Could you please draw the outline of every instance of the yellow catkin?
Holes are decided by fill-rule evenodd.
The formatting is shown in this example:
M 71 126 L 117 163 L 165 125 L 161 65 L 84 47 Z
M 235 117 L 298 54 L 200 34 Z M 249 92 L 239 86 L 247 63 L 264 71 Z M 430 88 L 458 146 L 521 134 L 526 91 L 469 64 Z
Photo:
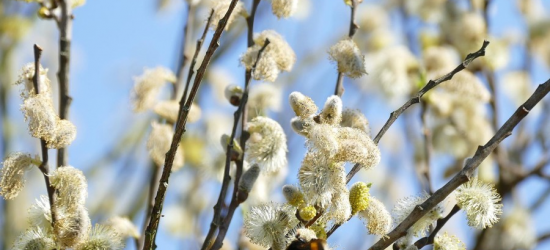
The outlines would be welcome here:
M 299 209 L 299 212 L 300 218 L 304 220 L 305 221 L 309 221 L 314 218 L 316 214 L 316 208 L 310 205 L 309 206 L 305 206 Z
M 352 214 L 355 214 L 360 211 L 364 210 L 368 207 L 369 203 L 370 194 L 369 192 L 370 188 L 370 184 L 367 184 L 363 182 L 357 182 L 352 186 L 350 190 L 349 199 L 352 209 Z

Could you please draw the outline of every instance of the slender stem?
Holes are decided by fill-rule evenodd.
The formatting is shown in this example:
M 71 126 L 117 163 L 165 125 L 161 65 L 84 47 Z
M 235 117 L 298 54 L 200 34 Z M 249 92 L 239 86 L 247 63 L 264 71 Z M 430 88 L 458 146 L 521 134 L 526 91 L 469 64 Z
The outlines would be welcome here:
M 214 10 L 212 9 L 207 20 L 207 22 L 203 31 L 201 38 L 197 41 L 195 51 L 189 67 L 186 83 L 183 95 L 181 100 L 187 100 L 187 96 L 192 77 L 195 73 L 194 69 L 197 59 L 199 53 L 204 42 L 209 27 L 211 23 L 213 14 L 214 14 Z
M 458 187 L 469 180 L 483 160 L 506 138 L 511 135 L 512 131 L 522 119 L 526 117 L 531 109 L 550 92 L 550 79 L 544 83 L 539 85 L 535 91 L 527 101 L 519 107 L 509 119 L 505 122 L 491 139 L 483 146 L 478 147 L 473 157 L 466 161 L 465 167 L 446 184 L 436 192 L 422 204 L 415 207 L 411 214 L 406 218 L 393 230 L 384 238 L 375 243 L 370 249 L 375 250 L 380 250 L 384 249 L 401 237 L 404 236 L 409 228 L 427 213 L 432 210 L 435 206 L 441 202 Z
M 231 201 L 228 209 L 227 214 L 223 220 L 221 225 L 219 229 L 218 235 L 211 249 L 213 250 L 217 250 L 221 248 L 223 243 L 223 239 L 225 238 L 234 214 L 240 203 L 238 196 L 238 186 L 240 179 L 242 175 L 244 162 L 244 157 L 241 157 L 236 163 L 237 166 L 234 183 L 234 187 Z M 238 124 L 239 113 L 242 113 L 244 118 L 244 111 L 246 110 L 246 106 L 248 98 L 249 87 L 250 77 L 245 84 L 245 88 L 241 102 L 238 109 L 235 113 L 235 118 L 234 127 L 233 131 L 235 131 Z M 258 54 L 252 70 L 254 70 L 260 58 L 262 53 L 269 44 L 270 42 L 267 38 L 263 46 L 260 50 Z M 244 150 L 246 141 L 249 136 L 248 132 L 242 129 L 241 140 L 241 146 Z M 234 134 L 233 133 L 229 141 L 233 142 Z M 229 150 L 228 151 L 227 156 L 231 155 Z M 254 0 L 254 2 L 259 2 L 259 0 Z
M 454 215 L 461 210 L 458 206 L 459 205 L 455 205 L 452 209 L 450 213 L 445 217 L 437 220 L 437 224 L 435 228 L 428 237 L 420 238 L 422 239 L 417 240 L 414 244 L 418 249 L 422 249 L 424 246 L 429 245 L 434 243 L 434 240 L 437 234 L 450 219 Z
M 150 163 L 152 169 L 152 173 L 150 177 L 147 201 L 147 208 L 145 212 L 146 217 L 143 223 L 143 230 L 144 232 L 150 221 L 151 217 L 151 212 L 153 208 L 154 204 L 154 197 L 157 191 L 158 183 L 160 182 L 160 178 L 162 171 L 162 166 L 159 166 L 153 162 Z M 143 233 L 140 238 L 137 242 L 137 249 L 141 249 L 143 245 L 145 238 Z
M 229 224 L 237 206 L 231 201 L 229 209 L 225 219 L 222 222 L 221 211 L 224 204 L 231 178 L 229 174 L 230 163 L 232 159 L 232 155 L 239 118 L 242 117 L 241 136 L 241 148 L 245 149 L 244 145 L 248 136 L 247 132 L 243 131 L 246 125 L 247 110 L 246 106 L 248 98 L 249 87 L 249 83 L 251 79 L 251 72 L 256 68 L 257 60 L 251 69 L 245 71 L 245 86 L 242 98 L 238 108 L 234 113 L 234 122 L 232 131 L 226 151 L 226 162 L 224 170 L 224 176 L 219 196 L 216 204 L 213 208 L 214 212 L 213 218 L 211 222 L 209 231 L 201 248 L 203 250 L 210 248 L 210 246 L 215 249 L 217 240 L 220 236 L 225 237 L 226 232 L 222 232 L 222 228 L 218 234 L 214 243 L 212 241 L 215 233 L 229 217 Z M 254 45 L 253 36 L 253 28 L 256 11 L 260 1 L 258 0 L 254 0 L 252 3 L 251 15 L 247 18 L 248 31 L 247 36 L 247 44 L 249 48 Z M 240 160 L 236 160 L 236 166 L 235 187 L 237 187 L 243 168 L 243 162 Z M 260 54 L 265 48 L 269 42 L 267 41 L 259 52 L 257 59 L 259 59 Z
M 384 125 L 375 137 L 373 141 L 377 145 L 382 137 L 402 113 L 414 104 L 419 103 L 421 97 L 426 93 L 437 86 L 441 83 L 450 80 L 457 73 L 461 71 L 467 67 L 473 60 L 481 56 L 484 56 L 486 47 L 489 45 L 489 41 L 484 41 L 482 47 L 477 51 L 466 56 L 463 62 L 454 69 L 449 73 L 435 80 L 431 80 L 414 96 L 410 99 L 398 109 L 392 112 L 390 116 Z M 356 164 L 348 174 L 347 176 L 347 180 L 348 184 L 353 177 L 362 167 L 360 164 Z
M 357 1 L 359 0 L 351 0 L 351 4 L 350 9 L 351 12 L 350 17 L 349 31 L 348 36 L 350 40 L 355 34 L 359 27 L 355 22 L 355 18 L 356 8 L 358 3 Z M 339 71 L 335 87 L 335 90 L 334 95 L 338 95 L 340 97 L 342 96 L 345 90 L 343 86 L 343 83 L 344 75 L 340 72 Z
M 55 189 L 50 184 L 49 176 L 48 155 L 48 150 L 46 146 L 46 142 L 44 139 L 40 139 L 42 156 L 42 161 L 38 169 L 43 173 L 48 195 L 50 207 L 51 216 L 52 220 L 52 228 L 54 225 L 56 220 L 55 209 Z M 33 83 L 36 95 L 40 94 L 39 74 L 40 76 L 40 60 L 42 52 L 42 48 L 35 44 L 33 47 L 34 51 L 34 63 L 35 69 L 33 79 Z
M 178 118 L 176 124 L 175 132 L 172 140 L 170 148 L 165 157 L 165 162 L 161 179 L 159 183 L 154 205 L 151 214 L 151 219 L 145 233 L 145 241 L 143 249 L 156 249 L 155 240 L 161 216 L 163 204 L 165 197 L 176 151 L 179 145 L 179 143 L 185 131 L 185 127 L 190 109 L 196 95 L 201 84 L 207 67 L 214 53 L 219 46 L 219 40 L 226 26 L 229 17 L 233 11 L 237 3 L 237 0 L 232 0 L 224 17 L 220 20 L 203 60 L 198 70 L 188 98 L 184 101 L 183 95 L 180 101 L 180 109 L 178 113 Z
M 193 21 L 194 15 L 194 8 L 188 3 L 187 14 L 184 23 L 183 34 L 181 42 L 180 51 L 180 56 L 177 68 L 176 81 L 173 85 L 171 99 L 176 101 L 178 90 L 183 78 L 183 73 L 186 66 L 189 61 L 189 59 L 185 52 L 186 50 L 188 35 L 191 34 L 191 27 L 193 26 L 188 24 Z M 145 212 L 146 217 L 143 223 L 143 230 L 145 230 L 150 221 L 151 217 L 151 212 L 153 208 L 154 204 L 154 197 L 157 192 L 157 188 L 159 185 L 161 175 L 163 170 L 162 166 L 159 166 L 152 161 L 150 164 L 153 171 L 151 177 L 149 181 L 149 190 L 147 200 L 147 208 Z M 143 233 L 139 240 L 136 240 L 137 249 L 141 249 L 143 245 L 145 238 Z M 209 25 L 209 24 L 207 24 L 205 28 L 205 34 L 207 30 Z M 168 122 L 166 123 L 173 126 L 174 124 Z M 196 62 L 196 56 L 192 59 Z M 196 49 L 200 51 L 200 47 Z M 189 84 L 187 83 L 186 90 Z
M 61 10 L 60 20 L 58 26 L 60 34 L 59 41 L 59 70 L 57 74 L 59 82 L 59 96 L 60 100 L 59 105 L 59 115 L 60 119 L 68 119 L 69 107 L 73 99 L 69 95 L 69 73 L 71 49 L 70 48 L 72 36 L 72 32 L 71 7 L 66 0 L 57 0 Z M 59 148 L 57 156 L 57 166 L 59 167 L 67 165 L 67 157 L 66 148 Z

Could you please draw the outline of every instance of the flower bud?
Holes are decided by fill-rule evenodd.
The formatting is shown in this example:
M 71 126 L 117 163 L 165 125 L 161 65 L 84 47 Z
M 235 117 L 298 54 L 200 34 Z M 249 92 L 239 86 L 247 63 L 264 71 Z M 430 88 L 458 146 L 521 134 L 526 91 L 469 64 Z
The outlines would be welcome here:
M 0 193 L 6 200 L 16 198 L 23 187 L 25 182 L 24 177 L 25 172 L 30 169 L 33 162 L 33 160 L 30 155 L 18 152 L 8 155 L 2 163 L 3 167 L 0 171 Z
M 328 98 L 323 109 L 320 114 L 320 119 L 321 123 L 325 123 L 327 124 L 334 125 L 339 124 L 342 118 L 342 102 L 339 96 L 333 95 Z
M 232 160 L 236 160 L 241 158 L 243 154 L 243 151 L 239 143 L 235 137 L 233 140 L 233 150 L 236 154 L 234 157 L 232 154 Z M 230 136 L 226 134 L 223 134 L 220 140 L 223 150 L 226 151 L 227 149 L 228 143 L 229 145 Z
M 299 92 L 293 92 L 289 95 L 289 99 L 290 105 L 296 114 L 298 116 L 302 118 L 306 118 L 316 113 L 317 111 L 317 107 L 311 98 L 306 96 Z
M 232 84 L 226 87 L 224 93 L 226 98 L 232 106 L 239 106 L 243 94 L 243 90 L 240 86 Z
M 308 129 L 310 125 L 312 120 L 310 119 L 308 120 L 302 119 L 299 117 L 295 117 L 291 119 L 291 127 L 296 133 L 301 135 L 303 136 L 307 136 L 308 134 Z
M 283 194 L 290 205 L 297 207 L 298 206 L 304 203 L 304 196 L 300 190 L 296 187 L 291 185 L 286 185 L 284 186 L 283 187 Z
M 247 199 L 248 195 L 250 192 L 260 173 L 260 169 L 258 165 L 254 163 L 254 165 L 244 172 L 239 182 L 238 189 L 239 189 L 238 194 L 238 198 L 239 202 L 243 202 Z
M 369 200 L 370 196 L 369 191 L 371 184 L 366 184 L 363 182 L 357 182 L 351 187 L 349 195 L 349 199 L 352 209 L 352 215 L 367 208 L 369 204 Z
M 40 8 L 37 13 L 40 18 L 47 19 L 51 17 L 51 13 L 49 9 L 46 7 L 44 6 Z
M 299 209 L 299 215 L 301 219 L 305 221 L 309 221 L 314 218 L 317 212 L 314 206 L 308 205 L 310 206 L 305 206 Z

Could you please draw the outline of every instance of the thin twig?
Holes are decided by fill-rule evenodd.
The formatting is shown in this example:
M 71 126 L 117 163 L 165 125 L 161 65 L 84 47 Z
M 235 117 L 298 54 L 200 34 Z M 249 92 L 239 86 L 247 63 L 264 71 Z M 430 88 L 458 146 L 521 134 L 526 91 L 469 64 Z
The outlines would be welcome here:
M 483 146 L 478 147 L 473 157 L 466 161 L 465 167 L 446 184 L 420 205 L 416 206 L 409 216 L 403 220 L 400 224 L 385 237 L 377 242 L 368 249 L 375 250 L 380 250 L 384 249 L 401 237 L 405 235 L 407 230 L 415 223 L 438 204 L 441 202 L 458 187 L 469 180 L 483 160 L 506 138 L 511 135 L 512 131 L 516 126 L 542 98 L 550 92 L 550 79 L 544 83 L 539 85 L 535 91 L 528 100 L 517 109 L 514 113 L 500 128 L 492 138 Z
M 249 85 L 252 77 L 252 73 L 256 68 L 258 62 L 263 52 L 270 42 L 267 38 L 265 43 L 258 53 L 256 60 L 252 68 L 245 70 L 245 85 L 238 109 L 234 112 L 234 122 L 226 153 L 226 163 L 224 173 L 224 177 L 217 204 L 213 207 L 215 212 L 207 238 L 203 244 L 202 249 L 206 249 L 210 246 L 215 230 L 219 228 L 218 234 L 213 244 L 211 249 L 220 249 L 236 209 L 240 205 L 237 198 L 238 192 L 237 187 L 243 171 L 244 159 L 244 152 L 242 157 L 236 161 L 236 168 L 233 195 L 225 218 L 221 219 L 221 207 L 224 203 L 225 198 L 227 193 L 231 178 L 229 172 L 231 157 L 234 145 L 233 145 L 238 125 L 239 119 L 241 119 L 241 132 L 240 145 L 244 151 L 246 142 L 249 137 L 249 133 L 245 130 L 247 121 L 247 105 L 249 90 Z M 247 18 L 248 33 L 247 31 L 247 43 L 248 47 L 254 46 L 253 35 L 253 28 L 256 13 L 260 0 L 254 0 L 252 3 L 251 15 Z
M 194 54 L 190 64 L 186 82 L 183 95 L 181 100 L 187 100 L 187 96 L 191 80 L 195 72 L 194 68 L 197 60 L 198 55 L 201 49 L 203 44 L 210 25 L 212 20 L 212 17 L 214 13 L 214 9 L 213 8 L 210 12 L 205 28 L 201 37 L 196 43 L 196 46 Z
M 217 250 L 221 248 L 223 243 L 223 239 L 225 238 L 234 214 L 240 203 L 238 197 L 238 193 L 239 189 L 237 188 L 242 175 L 244 162 L 244 156 L 236 162 L 237 167 L 235 176 L 233 193 L 231 201 L 228 209 L 227 214 L 223 220 L 222 224 L 219 229 L 218 235 L 211 249 L 213 250 Z M 249 88 L 249 84 L 247 83 L 241 99 L 241 103 L 237 111 L 235 116 L 236 120 L 234 123 L 234 127 L 236 127 L 238 123 L 238 117 L 237 112 L 242 113 L 244 118 L 244 112 L 246 109 L 246 105 L 248 97 Z M 270 42 L 267 38 L 263 46 L 260 50 L 258 54 L 252 70 L 254 70 L 260 58 L 262 53 L 269 44 Z M 245 143 L 249 136 L 247 131 L 242 130 L 241 139 L 241 146 L 244 150 Z M 230 138 L 230 142 L 232 142 L 234 138 Z M 259 2 L 259 0 L 254 0 L 254 2 Z
M 178 63 L 176 77 L 176 81 L 173 85 L 171 99 L 176 101 L 179 87 L 182 81 L 184 69 L 189 61 L 186 54 L 186 50 L 188 35 L 191 34 L 190 28 L 193 26 L 188 24 L 192 21 L 194 17 L 191 4 L 188 4 L 187 13 L 184 25 L 180 49 L 180 57 Z M 143 230 L 145 231 L 146 227 L 149 223 L 151 218 L 151 214 L 154 204 L 154 199 L 160 180 L 163 168 L 151 161 L 150 166 L 153 170 L 149 183 L 149 190 L 147 198 L 147 208 L 145 212 L 146 219 L 143 222 Z M 145 240 L 145 234 L 142 234 L 139 240 L 136 240 L 137 245 L 137 249 L 141 249 L 142 246 Z M 205 33 L 208 31 L 209 23 L 205 27 Z M 187 82 L 185 90 L 189 86 L 189 82 Z M 172 126 L 175 125 L 170 122 L 166 123 Z M 196 57 L 197 53 L 195 53 L 194 61 L 196 61 Z M 196 50 L 200 50 L 199 46 Z
M 350 14 L 350 20 L 348 38 L 352 39 L 359 27 L 355 22 L 355 15 L 358 2 L 357 1 L 359 0 L 351 0 L 351 4 L 350 9 L 351 13 Z M 338 95 L 340 97 L 342 96 L 345 90 L 343 86 L 343 82 L 344 76 L 340 71 L 338 74 L 337 81 L 335 86 L 335 90 L 334 95 Z
M 232 0 L 226 13 L 223 18 L 219 21 L 215 32 L 201 64 L 198 70 L 188 98 L 184 101 L 183 96 L 180 102 L 180 109 L 178 113 L 178 118 L 176 124 L 175 132 L 172 140 L 170 148 L 166 155 L 163 171 L 155 199 L 155 204 L 151 213 L 151 220 L 145 232 L 145 241 L 143 249 L 147 250 L 156 248 L 155 242 L 155 238 L 159 224 L 163 205 L 173 164 L 174 158 L 181 139 L 184 133 L 188 115 L 192 104 L 201 84 L 207 67 L 214 53 L 219 46 L 219 40 L 226 26 L 229 17 L 233 11 L 237 3 L 237 0 Z
M 458 206 L 459 205 L 455 205 L 447 216 L 443 218 L 437 220 L 437 224 L 434 230 L 432 231 L 428 237 L 424 237 L 416 241 L 414 244 L 418 249 L 422 249 L 424 246 L 429 245 L 434 243 L 434 240 L 437 234 L 443 227 L 448 221 L 454 215 L 461 210 Z
M 40 170 L 44 176 L 46 186 L 49 200 L 52 221 L 51 223 L 53 228 L 56 220 L 55 207 L 55 191 L 54 187 L 50 185 L 49 175 L 48 156 L 48 150 L 46 146 L 46 142 L 44 139 L 40 139 L 42 156 L 42 161 L 39 167 L 39 171 Z M 40 76 L 40 60 L 42 52 L 42 48 L 35 44 L 33 47 L 34 51 L 34 63 L 35 69 L 33 79 L 33 83 L 36 95 L 40 94 L 39 74 Z
M 59 70 L 57 74 L 59 82 L 59 115 L 60 119 L 68 119 L 69 109 L 72 99 L 69 95 L 69 73 L 71 49 L 70 49 L 72 34 L 71 5 L 65 0 L 57 0 L 61 10 L 58 26 L 59 30 Z M 59 167 L 67 165 L 67 157 L 66 148 L 59 148 L 57 156 L 57 166 Z
M 463 62 L 454 69 L 449 73 L 435 80 L 431 80 L 414 96 L 399 108 L 391 113 L 390 116 L 384 125 L 375 137 L 373 141 L 377 145 L 382 137 L 402 113 L 414 104 L 419 103 L 421 97 L 430 90 L 437 86 L 441 83 L 450 80 L 457 73 L 461 71 L 467 67 L 473 60 L 481 56 L 484 56 L 486 47 L 489 45 L 489 41 L 484 41 L 482 47 L 477 51 L 473 53 L 467 55 Z M 347 176 L 347 180 L 348 184 L 353 177 L 362 167 L 360 164 L 356 164 L 348 174 Z
M 548 233 L 545 233 L 541 235 L 537 238 L 537 243 L 541 243 L 543 241 L 550 239 L 550 232 L 546 232 Z

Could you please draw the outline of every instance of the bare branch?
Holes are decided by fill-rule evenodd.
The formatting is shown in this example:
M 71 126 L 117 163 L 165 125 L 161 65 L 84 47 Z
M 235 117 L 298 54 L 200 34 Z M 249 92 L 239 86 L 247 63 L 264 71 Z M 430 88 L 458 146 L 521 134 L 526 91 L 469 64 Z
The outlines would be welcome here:
M 214 53 L 219 46 L 219 40 L 226 26 L 229 17 L 233 11 L 237 3 L 237 0 L 232 0 L 224 17 L 220 20 L 203 60 L 198 70 L 192 87 L 189 96 L 186 100 L 182 97 L 180 101 L 180 109 L 178 113 L 178 118 L 176 124 L 175 132 L 172 140 L 170 148 L 165 157 L 165 163 L 155 199 L 155 204 L 151 213 L 151 220 L 146 230 L 145 237 L 145 243 L 143 247 L 144 250 L 156 248 L 155 243 L 155 238 L 159 224 L 164 200 L 166 193 L 175 155 L 181 139 L 185 131 L 185 127 L 190 109 L 196 95 L 201 84 L 207 67 Z
M 449 73 L 435 80 L 431 80 L 414 96 L 399 108 L 391 113 L 389 118 L 373 140 L 377 145 L 382 137 L 402 113 L 414 104 L 419 103 L 421 97 L 426 93 L 443 82 L 450 80 L 457 73 L 461 71 L 467 67 L 473 60 L 481 56 L 484 56 L 486 47 L 489 45 L 489 41 L 484 41 L 482 47 L 477 51 L 473 53 L 467 55 L 463 62 L 454 69 Z M 360 164 L 356 164 L 348 174 L 347 177 L 347 184 L 351 180 L 356 173 L 360 170 L 362 166 Z
M 493 137 L 483 146 L 478 147 L 473 157 L 466 161 L 465 167 L 454 177 L 450 181 L 437 191 L 428 199 L 423 203 L 415 208 L 408 217 L 403 220 L 399 225 L 384 238 L 375 243 L 369 250 L 380 250 L 384 249 L 401 237 L 405 235 L 407 230 L 415 223 L 438 204 L 441 202 L 458 187 L 469 180 L 482 161 L 506 138 L 511 134 L 514 128 L 529 112 L 540 100 L 550 92 L 550 79 L 544 83 L 539 85 L 531 97 L 515 111 L 513 115 L 503 124 Z
M 237 187 L 239 183 L 240 179 L 242 175 L 244 163 L 244 157 L 243 157 L 237 161 L 237 166 L 234 183 L 233 195 L 227 213 L 219 230 L 218 235 L 216 239 L 212 248 L 213 250 L 217 250 L 221 248 L 224 239 L 235 212 L 240 203 L 238 197 L 238 193 L 239 189 Z M 249 88 L 249 84 L 246 84 L 245 90 L 242 97 L 238 112 L 242 112 L 244 118 L 244 110 L 246 110 L 246 105 L 248 97 Z M 265 42 L 259 52 L 253 67 L 252 66 L 252 71 L 254 70 L 260 58 L 262 53 L 269 44 L 270 42 L 267 38 Z M 249 136 L 247 131 L 243 129 L 241 135 L 241 146 L 244 151 L 246 141 Z M 238 123 L 238 115 L 235 115 L 236 120 L 234 123 L 235 128 Z M 230 142 L 232 142 L 234 138 L 230 138 Z M 254 2 L 259 2 L 259 0 L 255 0 Z M 228 157 L 230 154 L 228 150 Z M 228 168 L 225 169 L 228 171 Z
M 435 228 L 430 234 L 428 237 L 420 238 L 422 239 L 417 240 L 414 244 L 418 249 L 422 249 L 424 246 L 429 245 L 434 243 L 434 240 L 437 234 L 443 227 L 451 217 L 455 215 L 459 210 L 460 212 L 460 207 L 457 206 L 459 205 L 455 205 L 449 214 L 445 217 L 437 220 L 437 224 Z
M 72 99 L 69 95 L 69 71 L 70 63 L 72 31 L 71 6 L 66 0 L 57 0 L 61 10 L 60 19 L 58 23 L 59 33 L 59 70 L 57 74 L 59 82 L 59 115 L 60 119 L 68 119 L 69 109 Z M 57 156 L 57 166 L 59 167 L 67 165 L 67 159 L 66 148 L 59 148 Z
M 355 20 L 355 15 L 358 2 L 357 1 L 359 0 L 351 0 L 351 4 L 350 8 L 351 14 L 350 12 L 350 17 L 349 32 L 348 36 L 351 40 L 355 34 L 359 27 L 356 23 Z M 345 90 L 343 86 L 343 82 L 344 76 L 341 72 L 338 72 L 337 81 L 336 83 L 334 95 L 338 95 L 340 97 L 342 96 Z
M 203 44 L 209 27 L 211 23 L 213 14 L 214 14 L 214 10 L 212 9 L 207 20 L 207 22 L 205 28 L 201 37 L 199 40 L 197 40 L 195 51 L 190 65 L 188 73 L 185 87 L 183 95 L 181 100 L 186 100 L 187 98 L 188 91 L 192 77 L 195 72 L 194 69 L 198 55 L 201 49 Z
M 54 225 L 56 220 L 55 207 L 55 190 L 53 186 L 51 186 L 49 178 L 48 154 L 48 150 L 46 146 L 46 142 L 44 139 L 40 139 L 41 148 L 42 156 L 42 161 L 38 169 L 43 173 L 47 190 L 49 201 L 52 220 L 52 228 Z M 34 63 L 35 69 L 33 79 L 33 83 L 36 95 L 40 94 L 39 74 L 40 76 L 40 60 L 42 52 L 42 48 L 35 44 L 33 47 L 34 51 Z

